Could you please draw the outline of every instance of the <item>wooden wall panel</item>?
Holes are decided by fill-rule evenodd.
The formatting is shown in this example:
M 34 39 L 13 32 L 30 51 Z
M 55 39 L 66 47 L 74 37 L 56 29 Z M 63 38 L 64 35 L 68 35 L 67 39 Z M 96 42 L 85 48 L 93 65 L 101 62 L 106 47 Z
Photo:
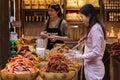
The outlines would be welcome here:
M 4 68 L 5 65 L 7 61 L 10 56 L 10 49 L 9 34 L 9 0 L 0 0 L 0 69 Z

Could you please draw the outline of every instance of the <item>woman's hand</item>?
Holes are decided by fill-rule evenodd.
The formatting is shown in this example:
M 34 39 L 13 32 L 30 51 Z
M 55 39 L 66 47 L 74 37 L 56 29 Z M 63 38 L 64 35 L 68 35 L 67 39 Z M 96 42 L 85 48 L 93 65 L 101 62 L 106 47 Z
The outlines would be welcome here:
M 68 58 L 71 60 L 74 61 L 76 60 L 77 61 L 83 59 L 83 55 L 79 54 L 73 54 L 73 56 Z
M 54 41 L 58 40 L 59 37 L 54 35 L 50 35 L 49 38 L 52 42 L 56 42 Z
M 87 37 L 82 37 L 84 38 L 79 38 L 81 39 L 77 42 L 80 43 L 82 43 L 80 44 L 84 43 L 84 42 L 86 38 Z
M 66 41 L 70 39 L 66 36 L 62 36 L 50 35 L 48 38 L 53 42 L 55 42 L 57 40 Z
M 40 34 L 41 37 L 44 38 L 48 38 L 48 35 L 46 31 L 42 31 Z

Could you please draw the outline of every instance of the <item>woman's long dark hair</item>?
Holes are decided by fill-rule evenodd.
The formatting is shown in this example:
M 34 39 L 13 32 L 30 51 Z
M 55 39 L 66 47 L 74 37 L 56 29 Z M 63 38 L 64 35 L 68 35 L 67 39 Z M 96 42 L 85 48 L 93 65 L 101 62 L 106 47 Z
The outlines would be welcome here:
M 59 4 L 53 3 L 51 4 L 49 4 L 48 7 L 49 9 L 51 7 L 53 9 L 57 12 L 58 12 L 57 16 L 60 18 L 62 18 L 62 14 L 63 15 Z M 49 26 L 50 18 L 49 16 L 48 22 L 47 20 L 46 28 Z
M 89 4 L 84 5 L 80 10 L 80 13 L 85 15 L 86 17 L 90 17 L 89 23 L 89 27 L 88 34 L 89 32 L 93 26 L 94 25 L 97 23 L 99 23 L 101 25 L 104 35 L 104 39 L 106 39 L 106 33 L 103 25 L 101 21 L 96 12 L 95 7 L 94 9 L 93 5 Z
M 53 3 L 51 4 L 49 4 L 48 7 L 49 9 L 51 7 L 53 9 L 57 12 L 58 12 L 57 16 L 58 14 L 58 17 L 62 17 L 62 12 L 59 4 Z

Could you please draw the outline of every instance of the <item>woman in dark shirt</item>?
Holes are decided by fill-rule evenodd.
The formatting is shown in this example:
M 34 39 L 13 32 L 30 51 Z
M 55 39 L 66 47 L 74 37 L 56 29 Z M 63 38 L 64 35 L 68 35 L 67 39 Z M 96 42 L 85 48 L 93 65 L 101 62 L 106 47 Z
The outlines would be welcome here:
M 41 32 L 41 37 L 44 38 L 48 38 L 47 50 L 48 49 L 49 49 L 53 48 L 54 44 L 59 43 L 64 43 L 65 40 L 68 40 L 67 33 L 68 33 L 67 28 L 67 22 L 62 18 L 62 14 L 61 9 L 59 5 L 60 4 L 50 4 L 48 7 L 48 12 L 49 18 L 46 24 L 46 30 Z

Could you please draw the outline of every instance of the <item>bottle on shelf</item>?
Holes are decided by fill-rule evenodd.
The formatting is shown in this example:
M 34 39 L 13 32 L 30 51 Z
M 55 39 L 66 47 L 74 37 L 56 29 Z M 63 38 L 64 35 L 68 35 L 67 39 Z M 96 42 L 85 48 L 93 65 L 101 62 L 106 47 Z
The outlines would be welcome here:
M 31 16 L 29 16 L 29 21 L 31 21 Z
M 106 2 L 104 2 L 104 6 L 106 10 L 107 5 L 106 7 Z
M 112 16 L 111 18 L 112 14 L 111 11 L 110 13 L 109 11 L 109 21 L 112 21 Z
M 42 15 L 40 15 L 40 22 L 42 22 Z
M 38 23 L 39 19 L 39 16 L 36 16 L 36 20 Z
M 26 16 L 25 19 L 26 23 L 28 20 L 28 16 Z

